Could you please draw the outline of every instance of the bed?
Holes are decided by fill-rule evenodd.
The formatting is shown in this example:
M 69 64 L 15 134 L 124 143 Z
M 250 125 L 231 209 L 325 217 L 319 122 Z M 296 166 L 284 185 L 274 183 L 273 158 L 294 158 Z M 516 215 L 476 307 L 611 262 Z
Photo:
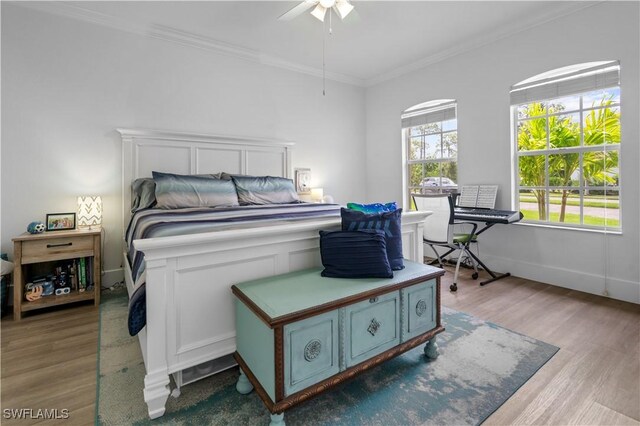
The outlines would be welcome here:
M 308 268 L 320 265 L 318 230 L 340 229 L 340 216 L 330 215 L 325 217 L 310 217 L 303 220 L 276 220 L 265 226 L 243 225 L 190 234 L 134 239 L 132 243 L 135 249 L 143 253 L 146 266 L 146 325 L 137 335 L 145 364 L 144 397 L 151 419 L 164 415 L 166 401 L 170 393 L 170 374 L 178 387 L 172 394 L 179 397 L 179 386 L 187 382 L 185 372 L 213 363 L 226 359 L 235 351 L 235 328 L 231 284 Z M 122 203 L 122 224 L 126 232 L 131 216 L 131 182 L 139 177 L 150 177 L 153 170 L 180 174 L 195 174 L 224 172 L 247 175 L 291 177 L 291 160 L 293 143 L 273 140 L 134 129 L 118 129 L 122 139 L 123 156 Z M 419 261 L 423 258 L 422 233 L 423 221 L 430 212 L 409 212 L 402 215 L 403 254 L 407 259 Z M 123 254 L 125 280 L 130 297 L 134 292 L 135 284 L 125 242 Z

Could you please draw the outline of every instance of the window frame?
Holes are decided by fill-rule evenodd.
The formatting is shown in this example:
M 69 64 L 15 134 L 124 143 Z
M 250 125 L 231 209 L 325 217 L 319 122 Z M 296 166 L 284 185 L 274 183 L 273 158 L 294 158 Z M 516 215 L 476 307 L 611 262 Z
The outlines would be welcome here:
M 451 105 L 455 112 L 455 128 L 446 130 L 442 124 L 454 119 L 439 121 L 439 130 L 431 133 L 421 133 L 418 135 L 412 135 L 411 129 L 419 126 L 406 127 L 402 129 L 402 133 L 404 157 L 404 170 L 405 176 L 404 193 L 407 198 L 408 203 L 410 203 L 414 194 L 413 190 L 421 194 L 422 186 L 412 186 L 410 181 L 411 175 L 411 166 L 418 164 L 438 164 L 438 176 L 431 176 L 438 179 L 441 184 L 429 188 L 440 193 L 447 193 L 452 187 L 443 187 L 442 182 L 443 178 L 451 178 L 443 174 L 443 163 L 455 163 L 457 168 L 458 162 L 458 150 L 459 142 L 457 138 L 458 130 L 457 102 L 449 99 L 446 103 L 435 105 L 427 110 L 425 114 L 438 111 L 445 105 Z M 421 138 L 424 147 L 426 136 L 439 135 L 440 139 L 440 158 L 423 158 L 411 160 L 411 140 L 417 137 Z M 455 154 L 453 157 L 443 157 L 443 146 L 442 144 L 445 134 L 456 133 Z M 456 191 L 459 185 L 456 183 Z M 423 180 L 428 176 L 423 176 Z M 407 111 L 411 111 L 410 107 Z
M 557 228 L 566 228 L 578 230 L 611 232 L 622 233 L 622 185 L 621 153 L 622 129 L 619 143 L 607 143 L 599 145 L 584 145 L 584 117 L 591 111 L 603 110 L 607 108 L 618 108 L 620 115 L 622 111 L 622 98 L 617 102 L 605 107 L 599 106 L 584 107 L 584 96 L 595 90 L 589 90 L 563 97 L 579 97 L 579 108 L 549 113 L 549 104 L 558 97 L 531 101 L 526 103 L 511 105 L 513 160 L 512 184 L 513 182 L 512 206 L 513 210 L 520 210 L 520 190 L 545 190 L 546 220 L 524 219 L 521 224 Z M 584 153 L 593 152 L 601 152 L 606 153 L 611 151 L 618 151 L 618 162 L 617 169 L 619 178 L 617 185 L 591 186 L 585 186 L 585 181 L 583 177 Z M 584 207 L 585 190 L 604 191 L 606 200 L 606 191 L 615 191 L 618 195 L 618 205 L 619 217 L 617 226 L 607 225 L 605 216 L 605 225 L 590 225 L 584 223 Z M 574 114 L 579 114 L 580 142 L 578 146 L 555 148 L 550 148 L 550 130 L 549 117 L 564 116 Z M 580 173 L 579 184 L 574 186 L 550 186 L 549 155 L 579 154 L 579 164 L 577 169 Z M 555 221 L 550 220 L 551 211 L 550 192 L 563 190 L 578 191 L 580 198 L 580 224 Z M 520 122 L 524 122 L 544 117 L 546 124 L 546 149 L 520 151 L 518 144 L 518 127 Z M 529 156 L 545 156 L 545 186 L 521 186 L 520 181 L 520 158 Z M 517 108 L 534 103 L 545 103 L 545 114 L 533 117 L 519 118 Z M 609 86 L 598 90 L 609 90 L 621 86 Z

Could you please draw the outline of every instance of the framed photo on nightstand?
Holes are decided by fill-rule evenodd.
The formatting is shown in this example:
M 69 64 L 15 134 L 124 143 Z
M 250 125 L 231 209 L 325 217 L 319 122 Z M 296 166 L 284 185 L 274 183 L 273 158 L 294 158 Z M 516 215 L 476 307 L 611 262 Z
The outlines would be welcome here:
M 298 194 L 311 194 L 311 173 L 310 169 L 306 168 L 295 168 L 295 180 L 296 190 Z
M 46 231 L 74 230 L 76 226 L 76 213 L 53 213 L 46 215 Z

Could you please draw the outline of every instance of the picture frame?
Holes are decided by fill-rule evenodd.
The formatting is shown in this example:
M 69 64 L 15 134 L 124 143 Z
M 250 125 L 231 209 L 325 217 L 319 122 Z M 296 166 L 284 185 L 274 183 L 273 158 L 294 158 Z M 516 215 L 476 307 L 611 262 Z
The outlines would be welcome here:
M 54 213 L 46 214 L 46 231 L 53 231 L 72 230 L 76 228 L 76 213 L 72 212 L 67 213 Z
M 311 194 L 311 170 L 308 168 L 295 168 L 295 182 L 296 190 L 298 194 Z

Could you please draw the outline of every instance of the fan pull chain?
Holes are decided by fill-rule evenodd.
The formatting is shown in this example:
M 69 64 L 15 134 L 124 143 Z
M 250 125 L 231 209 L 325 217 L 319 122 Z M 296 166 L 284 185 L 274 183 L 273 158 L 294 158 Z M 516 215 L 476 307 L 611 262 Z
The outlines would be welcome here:
M 326 96 L 326 68 L 325 64 L 326 50 L 326 21 L 323 21 L 323 96 Z M 329 36 L 333 35 L 332 34 L 332 16 L 331 9 L 328 10 L 329 16 Z
M 325 65 L 325 48 L 326 40 L 325 23 L 323 20 L 323 40 L 322 57 L 322 61 L 323 81 L 323 96 L 326 96 L 326 86 Z
M 328 10 L 329 16 L 329 35 L 332 35 L 332 10 L 330 9 Z

